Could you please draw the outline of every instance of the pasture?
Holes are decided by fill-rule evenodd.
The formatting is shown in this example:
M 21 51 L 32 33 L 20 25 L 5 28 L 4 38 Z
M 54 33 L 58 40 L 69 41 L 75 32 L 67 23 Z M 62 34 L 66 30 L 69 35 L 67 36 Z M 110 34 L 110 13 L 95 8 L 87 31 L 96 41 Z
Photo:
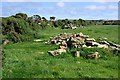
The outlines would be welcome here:
M 47 51 L 57 49 L 58 47 L 57 45 L 53 45 L 45 44 L 46 41 L 52 36 L 59 35 L 57 34 L 64 33 L 78 33 L 82 32 L 83 34 L 88 35 L 91 37 L 95 38 L 95 39 L 99 37 L 105 37 L 109 39 L 111 41 L 118 44 L 118 25 L 90 25 L 92 26 L 87 26 L 84 28 L 80 28 L 72 30 L 73 29 L 60 29 L 59 27 L 57 28 L 49 28 L 45 30 L 40 30 L 39 33 L 39 39 L 41 40 L 40 42 L 36 42 L 32 41 L 28 42 L 10 43 L 4 46 L 3 47 L 3 68 L 2 72 L 3 78 L 118 78 L 118 56 L 113 54 L 111 51 L 109 51 L 101 49 L 97 50 L 100 51 L 104 56 L 104 57 L 97 60 L 87 59 L 85 59 L 81 57 L 78 58 L 74 57 L 68 53 L 62 54 L 58 56 L 55 56 L 55 57 L 48 54 Z M 86 53 L 91 51 L 91 49 L 89 49 L 82 52 L 86 52 Z

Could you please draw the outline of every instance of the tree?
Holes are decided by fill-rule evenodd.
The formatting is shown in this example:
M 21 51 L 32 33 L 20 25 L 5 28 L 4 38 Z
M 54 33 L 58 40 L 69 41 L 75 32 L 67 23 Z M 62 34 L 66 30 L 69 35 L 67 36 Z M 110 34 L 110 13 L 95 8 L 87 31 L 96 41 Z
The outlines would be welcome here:
M 42 17 L 42 20 L 46 21 L 48 20 L 44 17 Z
M 37 23 L 39 23 L 39 22 L 41 19 L 42 18 L 38 15 L 33 15 L 32 18 L 33 21 Z
M 49 18 L 51 19 L 49 20 L 54 21 L 55 19 L 55 17 L 53 16 Z
M 18 13 L 13 17 L 18 18 L 20 18 L 26 20 L 27 20 L 27 14 L 22 13 Z
M 84 20 L 80 19 L 78 20 L 82 25 L 82 21 Z

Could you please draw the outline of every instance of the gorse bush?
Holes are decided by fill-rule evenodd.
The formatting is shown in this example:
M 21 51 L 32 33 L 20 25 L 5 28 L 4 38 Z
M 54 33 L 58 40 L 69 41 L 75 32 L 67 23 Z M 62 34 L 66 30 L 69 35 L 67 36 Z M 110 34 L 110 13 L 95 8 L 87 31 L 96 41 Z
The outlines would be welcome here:
M 25 20 L 21 18 L 9 17 L 5 18 L 3 18 L 2 21 L 2 34 L 7 36 L 6 39 L 8 39 L 14 42 L 17 42 L 29 40 L 35 37 L 36 34 L 37 36 L 37 32 L 40 26 L 38 26 L 38 25 L 33 23 L 31 24 L 30 24 Z
M 94 20 L 85 20 L 81 19 L 77 20 L 64 19 L 60 20 L 59 18 L 59 20 L 55 20 L 55 17 L 54 16 L 49 18 L 51 19 L 49 20 L 48 20 L 44 17 L 42 17 L 38 15 L 34 15 L 30 17 L 26 16 L 28 15 L 24 13 L 18 13 L 15 15 L 13 15 L 9 17 L 3 17 L 2 20 L 2 32 L 3 36 L 6 36 L 2 38 L 4 39 L 8 39 L 14 42 L 18 42 L 23 41 L 31 40 L 35 38 L 39 38 L 41 37 L 37 34 L 38 32 L 38 31 L 47 29 L 52 28 L 58 27 L 64 29 L 65 27 L 65 25 L 69 25 L 72 24 L 72 26 L 78 26 L 76 27 L 91 25 L 95 25 L 96 23 L 96 21 Z M 111 21 L 113 22 L 106 21 L 105 24 L 109 23 L 114 24 L 118 22 L 119 21 Z M 97 33 L 98 33 L 98 31 L 94 32 Z

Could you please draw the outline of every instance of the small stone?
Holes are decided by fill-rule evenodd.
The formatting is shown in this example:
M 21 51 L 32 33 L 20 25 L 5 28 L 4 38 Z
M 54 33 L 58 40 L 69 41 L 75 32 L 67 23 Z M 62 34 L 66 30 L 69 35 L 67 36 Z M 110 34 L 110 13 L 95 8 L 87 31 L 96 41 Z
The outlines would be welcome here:
M 87 58 L 93 59 L 97 59 L 101 57 L 100 56 L 98 52 L 95 52 L 95 53 L 88 55 L 87 54 Z
M 92 46 L 92 42 L 90 41 L 86 41 L 86 46 Z
M 98 48 L 102 48 L 107 49 L 109 48 L 108 45 L 104 44 L 100 44 L 99 46 L 98 44 Z
M 66 52 L 66 50 L 64 49 L 58 49 L 53 51 L 49 51 L 47 52 L 54 56 L 59 55 Z
M 94 41 L 95 43 L 95 39 L 93 38 L 86 38 L 86 41 Z
M 79 33 L 80 36 L 84 36 L 82 32 Z
M 8 40 L 4 40 L 3 43 L 5 45 L 9 43 L 11 41 Z
M 38 42 L 43 41 L 41 39 L 37 39 L 33 41 Z
M 80 57 L 80 53 L 81 52 L 77 51 L 74 53 L 75 57 Z
M 100 45 L 100 44 L 96 42 L 92 42 L 92 46 L 96 46 Z
M 61 46 L 58 48 L 63 49 L 67 49 L 67 46 Z
M 80 64 L 80 62 L 78 60 L 76 63 Z
M 85 45 L 85 44 L 81 46 L 83 47 L 88 47 Z

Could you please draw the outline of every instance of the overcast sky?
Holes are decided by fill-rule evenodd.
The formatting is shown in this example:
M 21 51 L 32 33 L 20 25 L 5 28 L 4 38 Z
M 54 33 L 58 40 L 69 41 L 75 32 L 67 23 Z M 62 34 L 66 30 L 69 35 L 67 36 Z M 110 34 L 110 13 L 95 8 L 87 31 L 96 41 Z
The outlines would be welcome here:
M 15 15 L 15 14 L 20 12 L 25 13 L 29 16 L 33 16 L 31 15 L 37 14 L 41 16 L 41 17 L 43 16 L 47 18 L 48 20 L 50 16 L 55 16 L 57 20 L 58 19 L 67 19 L 65 18 L 72 19 L 80 19 L 78 18 L 87 19 L 118 19 L 118 2 L 63 2 L 59 1 L 61 2 L 4 2 L 0 3 L 0 7 L 2 4 L 2 16 L 8 16 Z M 9 1 L 11 0 L 7 0 Z

